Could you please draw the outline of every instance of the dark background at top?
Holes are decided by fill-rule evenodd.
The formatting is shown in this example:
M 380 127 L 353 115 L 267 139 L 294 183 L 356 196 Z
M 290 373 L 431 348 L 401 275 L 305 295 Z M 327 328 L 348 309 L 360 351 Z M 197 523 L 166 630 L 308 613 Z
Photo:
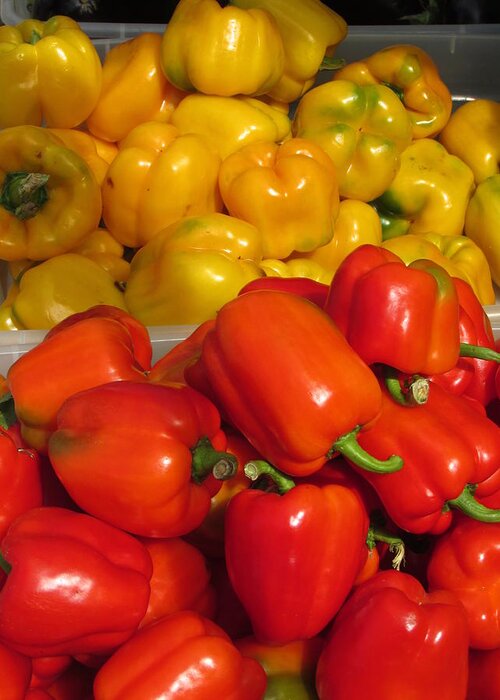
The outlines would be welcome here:
M 370 0 L 339 0 L 334 2 L 324 2 L 343 17 L 349 25 L 373 25 L 396 24 L 403 25 L 420 24 L 459 24 L 500 23 L 500 2 L 496 0 Z M 43 20 L 55 14 L 65 14 L 81 21 L 141 23 L 167 23 L 178 2 L 157 0 L 139 0 L 123 3 L 116 0 L 32 0 L 33 16 Z M 290 0 L 290 6 L 293 7 L 293 0 Z

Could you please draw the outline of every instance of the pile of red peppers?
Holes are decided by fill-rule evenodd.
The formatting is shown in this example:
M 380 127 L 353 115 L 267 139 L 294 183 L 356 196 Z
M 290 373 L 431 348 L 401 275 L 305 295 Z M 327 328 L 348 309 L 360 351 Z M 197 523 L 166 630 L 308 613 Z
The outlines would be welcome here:
M 252 282 L 190 336 L 154 363 L 148 329 L 124 312 L 104 305 L 73 315 L 48 332 L 43 341 L 14 362 L 5 379 L 1 400 L 0 459 L 0 697 L 12 700 L 500 700 L 500 357 L 488 318 L 471 287 L 428 260 L 406 264 L 389 250 L 363 244 L 344 260 L 329 286 L 298 278 L 263 278 Z

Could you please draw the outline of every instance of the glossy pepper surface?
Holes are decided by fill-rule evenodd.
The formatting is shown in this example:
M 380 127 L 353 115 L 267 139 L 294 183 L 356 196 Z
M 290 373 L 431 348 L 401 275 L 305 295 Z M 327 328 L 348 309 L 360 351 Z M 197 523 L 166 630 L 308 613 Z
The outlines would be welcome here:
M 245 146 L 223 160 L 219 173 L 219 185 L 223 201 L 230 215 L 253 224 L 262 233 L 263 258 L 285 258 L 295 251 L 307 252 L 327 243 L 332 239 L 339 206 L 339 195 L 335 168 L 331 159 L 314 141 L 301 138 L 292 138 L 279 145 L 272 142 L 261 142 Z
M 242 654 L 218 625 L 192 611 L 182 611 L 163 618 L 156 623 L 141 630 L 110 657 L 98 671 L 94 685 L 94 700 L 118 700 L 123 697 L 133 700 L 154 700 L 161 697 L 168 700 L 183 696 L 188 700 L 212 700 L 215 696 L 231 700 L 262 700 L 266 682 L 265 672 L 257 661 Z
M 395 571 L 382 571 L 355 590 L 334 621 L 318 663 L 316 681 L 320 700 L 364 700 L 368 697 L 386 700 L 398 700 L 402 698 L 419 697 L 431 700 L 457 700 L 466 696 L 468 633 L 465 614 L 459 601 L 449 592 L 439 590 L 429 595 L 415 577 Z
M 434 137 L 448 124 L 452 108 L 452 99 L 450 91 L 439 75 L 438 68 L 431 56 L 421 47 L 410 44 L 398 44 L 385 47 L 365 58 L 347 64 L 334 73 L 333 80 L 351 80 L 359 85 L 380 84 L 387 85 L 398 94 L 411 119 L 413 138 Z
M 338 80 L 325 83 L 311 89 L 300 98 L 294 117 L 292 131 L 294 136 L 311 139 L 323 147 L 333 161 L 337 169 L 340 197 L 371 201 L 387 190 L 397 172 L 401 152 L 411 143 L 412 131 L 410 119 L 402 103 L 393 91 L 384 85 L 371 85 L 361 86 L 349 80 Z
M 469 675 L 467 700 L 499 700 L 500 696 L 500 648 L 493 650 L 477 650 L 471 649 L 469 656 Z
M 51 128 L 50 132 L 57 136 L 63 143 L 68 148 L 79 154 L 91 169 L 99 185 L 101 186 L 110 163 L 116 154 L 118 149 L 116 143 L 104 143 L 96 137 L 80 128 Z
M 301 0 L 294 3 L 292 12 L 290 4 L 284 0 L 234 0 L 232 4 L 244 9 L 257 8 L 268 11 L 275 19 L 283 41 L 285 58 L 283 74 L 275 85 L 267 91 L 273 98 L 286 102 L 292 102 L 301 97 L 304 92 L 311 88 L 323 63 L 328 64 L 338 46 L 346 38 L 348 28 L 344 18 L 324 3 L 313 0 Z
M 55 472 L 73 499 L 83 510 L 127 531 L 146 537 L 174 537 L 184 535 L 200 525 L 209 510 L 211 496 L 221 484 L 210 475 L 216 463 L 232 469 L 231 458 L 223 451 L 226 443 L 217 409 L 205 396 L 187 386 L 172 386 L 130 381 L 113 381 L 80 392 L 66 399 L 57 414 L 57 426 L 49 439 L 48 453 Z
M 499 555 L 500 523 L 482 523 L 463 517 L 457 517 L 449 530 L 437 539 L 431 553 L 427 570 L 429 590 L 444 589 L 452 591 L 461 601 L 466 611 L 470 636 L 470 647 L 477 649 L 495 649 L 499 647 L 500 629 L 498 610 L 500 596 L 499 579 L 500 559 Z
M 4 644 L 0 644 L 0 665 L 2 669 L 2 694 L 5 700 L 17 700 L 20 698 L 25 698 L 30 685 L 31 673 L 31 659 L 11 649 Z
M 18 126 L 0 130 L 0 256 L 5 260 L 17 260 L 25 258 L 41 260 L 66 252 L 76 245 L 92 230 L 98 225 L 101 216 L 102 206 L 100 187 L 92 171 L 81 157 L 74 151 L 65 147 L 61 140 L 44 127 L 34 126 Z
M 91 40 L 70 17 L 58 15 L 45 22 L 29 19 L 21 22 L 15 26 L 0 26 L 0 82 L 3 96 L 0 108 L 0 128 L 29 124 L 39 126 L 43 123 L 50 127 L 72 128 L 84 122 L 96 105 L 101 85 L 102 67 L 99 55 Z
M 476 188 L 468 204 L 465 216 L 464 229 L 466 236 L 476 243 L 482 250 L 488 262 L 492 278 L 496 285 L 500 285 L 500 238 L 499 234 L 500 212 L 500 173 L 484 179 Z
M 146 610 L 150 591 L 151 560 L 143 545 L 130 535 L 86 514 L 49 506 L 29 510 L 17 518 L 2 541 L 1 552 L 9 570 L 6 581 L 0 593 L 0 639 L 14 649 L 29 656 L 51 656 L 88 653 L 107 655 L 128 639 L 137 628 Z
M 330 281 L 330 276 L 327 270 L 321 265 L 315 261 L 310 260 L 306 257 L 301 257 L 299 253 L 296 258 L 292 256 L 285 260 L 274 258 L 268 258 L 264 259 L 260 262 L 259 266 L 268 278 L 279 279 L 279 278 L 295 280 L 300 279 L 307 279 L 323 285 L 327 287 Z
M 268 11 L 259 8 L 246 10 L 232 5 L 222 6 L 215 0 L 179 0 L 163 34 L 161 48 L 161 65 L 168 80 L 182 90 L 199 92 L 211 95 L 231 96 L 240 94 L 259 95 L 268 92 L 282 76 L 285 60 L 283 42 L 276 21 Z

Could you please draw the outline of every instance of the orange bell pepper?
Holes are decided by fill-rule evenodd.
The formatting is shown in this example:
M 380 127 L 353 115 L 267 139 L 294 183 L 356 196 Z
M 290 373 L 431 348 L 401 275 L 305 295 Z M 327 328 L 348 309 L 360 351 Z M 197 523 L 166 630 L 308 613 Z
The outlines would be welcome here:
M 105 176 L 110 163 L 118 150 L 116 144 L 108 143 L 106 151 L 103 150 L 98 138 L 85 131 L 77 129 L 50 128 L 50 132 L 56 135 L 63 143 L 67 148 L 72 150 L 82 157 L 92 171 L 99 185 L 102 185 Z

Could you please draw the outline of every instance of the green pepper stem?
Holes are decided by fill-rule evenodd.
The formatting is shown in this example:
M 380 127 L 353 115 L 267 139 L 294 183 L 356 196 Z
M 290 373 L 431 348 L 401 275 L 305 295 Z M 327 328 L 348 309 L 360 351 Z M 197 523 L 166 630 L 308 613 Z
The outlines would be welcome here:
M 405 380 L 403 389 L 399 378 L 395 369 L 388 366 L 383 366 L 383 372 L 385 385 L 391 397 L 399 404 L 408 407 L 413 407 L 417 405 L 422 405 L 427 402 L 429 394 L 429 380 L 418 375 L 412 375 Z
M 211 473 L 219 480 L 226 480 L 231 478 L 236 473 L 238 464 L 235 455 L 226 452 L 218 451 L 214 448 L 208 437 L 202 437 L 191 451 L 192 455 L 192 472 L 193 480 L 197 483 L 202 483 L 205 478 Z
M 392 567 L 399 571 L 405 560 L 405 545 L 403 540 L 399 537 L 390 534 L 374 525 L 370 525 L 367 537 L 367 546 L 371 549 L 379 542 L 385 543 L 389 545 L 389 551 L 395 555 L 392 560 Z
M 482 522 L 500 522 L 500 509 L 491 509 L 478 502 L 473 495 L 475 487 L 469 484 L 465 486 L 462 492 L 457 498 L 449 500 L 446 504 L 450 507 L 456 508 L 469 517 Z
M 346 63 L 345 59 L 327 56 L 325 55 L 319 67 L 319 70 L 337 70 L 343 67 Z
M 401 457 L 397 455 L 392 455 L 385 460 L 380 460 L 367 452 L 361 447 L 357 441 L 357 436 L 362 426 L 358 426 L 351 431 L 341 436 L 336 440 L 328 454 L 329 457 L 338 451 L 345 457 L 359 467 L 368 471 L 378 473 L 391 473 L 400 470 L 403 466 L 403 461 Z
M 460 343 L 460 357 L 469 357 L 484 360 L 489 360 L 500 364 L 500 353 L 491 348 L 465 343 Z
M 12 172 L 7 174 L 0 193 L 0 205 L 13 214 L 21 221 L 34 217 L 40 210 L 48 199 L 48 195 L 46 185 L 49 179 L 49 175 L 38 172 L 29 173 L 23 172 Z
M 4 573 L 8 575 L 11 571 L 12 567 L 5 559 L 1 553 L 0 554 L 0 569 L 4 571 Z
M 278 493 L 283 494 L 292 489 L 295 485 L 294 481 L 267 462 L 263 460 L 253 460 L 246 463 L 244 467 L 244 473 L 250 480 L 255 481 L 261 477 L 266 476 L 270 478 L 277 489 Z

